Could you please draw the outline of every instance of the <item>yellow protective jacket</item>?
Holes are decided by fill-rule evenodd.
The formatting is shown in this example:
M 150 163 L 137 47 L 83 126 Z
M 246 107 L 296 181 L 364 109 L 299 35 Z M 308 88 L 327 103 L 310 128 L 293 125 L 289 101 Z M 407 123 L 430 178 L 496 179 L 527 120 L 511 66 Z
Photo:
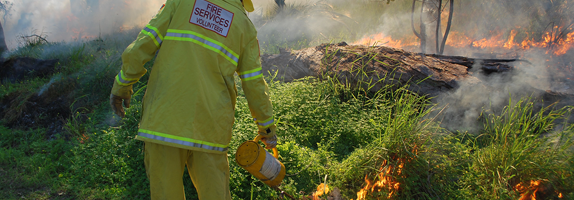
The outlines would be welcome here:
M 269 128 L 274 130 L 275 126 L 267 85 L 262 76 L 259 47 L 256 30 L 246 14 L 240 0 L 167 0 L 166 4 L 142 31 L 134 42 L 127 47 L 122 56 L 123 67 L 115 79 L 112 94 L 122 97 L 126 97 L 133 94 L 132 86 L 147 72 L 143 65 L 154 57 L 159 50 L 148 81 L 147 89 L 143 102 L 143 114 L 136 139 L 187 149 L 215 153 L 226 153 L 231 139 L 237 90 L 234 80 L 234 74 L 237 73 L 241 79 L 250 110 L 261 132 Z

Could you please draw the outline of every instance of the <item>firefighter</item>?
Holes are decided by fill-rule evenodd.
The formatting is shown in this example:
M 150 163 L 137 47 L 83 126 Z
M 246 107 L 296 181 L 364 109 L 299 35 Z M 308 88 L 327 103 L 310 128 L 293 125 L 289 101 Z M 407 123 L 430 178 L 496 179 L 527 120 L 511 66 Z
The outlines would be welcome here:
M 148 71 L 142 66 L 156 56 L 155 62 L 151 71 L 142 104 L 143 112 L 136 139 L 145 142 L 145 165 L 150 184 L 151 199 L 185 199 L 182 177 L 185 165 L 201 199 L 231 199 L 229 187 L 229 167 L 227 157 L 234 119 L 237 90 L 234 80 L 234 74 L 238 73 L 251 112 L 266 148 L 276 147 L 275 123 L 267 85 L 263 78 L 257 33 L 246 12 L 253 12 L 252 0 L 168 0 L 159 12 L 144 28 L 133 43 L 128 46 L 122 55 L 123 64 L 121 70 L 115 78 L 110 100 L 113 111 L 122 118 L 125 114 L 123 106 L 128 107 L 133 93 L 132 86 Z

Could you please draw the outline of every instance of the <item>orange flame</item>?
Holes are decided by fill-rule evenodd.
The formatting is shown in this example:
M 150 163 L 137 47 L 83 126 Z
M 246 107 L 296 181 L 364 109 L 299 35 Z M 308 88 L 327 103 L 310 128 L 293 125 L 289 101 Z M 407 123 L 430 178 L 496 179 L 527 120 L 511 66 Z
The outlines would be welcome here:
M 81 134 L 83 135 L 76 139 L 82 144 L 83 144 L 88 141 L 89 141 L 89 136 L 85 134 Z
M 379 170 L 381 172 L 377 175 L 379 180 L 371 184 L 368 178 L 368 175 L 365 176 L 365 182 L 368 184 L 360 190 L 357 194 L 357 200 L 364 200 L 367 196 L 368 193 L 372 193 L 376 191 L 380 192 L 383 190 L 389 192 L 387 198 L 391 198 L 400 188 L 400 184 L 392 175 L 393 169 L 393 165 L 388 165 L 387 160 L 384 160 Z M 405 165 L 405 159 L 399 159 L 398 161 L 399 163 L 396 170 L 396 175 L 401 175 L 403 169 Z
M 562 27 L 555 26 L 551 31 L 547 31 L 543 33 L 540 39 L 529 38 L 527 31 L 524 33 L 528 35 L 521 41 L 516 41 L 516 36 L 518 35 L 520 28 L 512 29 L 505 40 L 503 32 L 493 32 L 493 36 L 488 38 L 474 39 L 461 32 L 451 31 L 445 44 L 450 47 L 461 48 L 469 47 L 483 49 L 497 48 L 504 49 L 528 50 L 534 47 L 547 49 L 547 54 L 562 55 L 566 54 L 571 49 L 574 47 L 574 32 L 567 31 Z M 353 44 L 372 45 L 382 45 L 395 48 L 413 47 L 419 45 L 418 38 L 414 37 L 399 39 L 395 39 L 382 33 L 367 36 L 353 43 Z M 568 34 L 563 35 L 563 32 Z
M 330 190 L 327 184 L 322 183 L 317 187 L 317 191 L 313 193 L 312 198 L 313 196 L 313 200 L 320 200 L 320 198 L 319 197 L 325 194 L 329 193 Z
M 412 38 L 410 38 L 403 40 L 394 40 L 391 36 L 387 36 L 383 33 L 377 33 L 379 34 L 375 34 L 368 36 L 367 36 L 357 41 L 352 43 L 352 44 L 359 45 L 382 45 L 394 48 L 402 48 L 406 46 L 416 46 L 417 44 L 416 39 Z
M 396 170 L 392 171 L 395 167 L 386 160 L 383 161 L 379 170 L 381 172 L 377 175 L 379 180 L 372 184 L 369 180 L 367 174 L 365 177 L 366 186 L 361 189 L 357 194 L 357 200 L 365 200 L 369 192 L 372 193 L 376 191 L 380 192 L 384 189 L 388 194 L 387 198 L 390 198 L 399 191 L 401 184 L 396 180 L 395 176 L 401 176 L 403 171 L 405 164 L 411 161 L 413 157 L 405 158 L 392 159 L 397 161 Z M 418 155 L 418 148 L 416 144 L 411 152 L 416 155 Z
M 521 194 L 521 198 L 518 200 L 536 200 L 538 192 L 543 192 L 547 189 L 544 185 L 542 180 L 531 180 L 529 186 L 527 187 L 522 184 L 523 183 L 519 183 L 513 188 Z M 556 193 L 558 198 L 563 198 L 563 194 L 555 190 L 555 194 Z

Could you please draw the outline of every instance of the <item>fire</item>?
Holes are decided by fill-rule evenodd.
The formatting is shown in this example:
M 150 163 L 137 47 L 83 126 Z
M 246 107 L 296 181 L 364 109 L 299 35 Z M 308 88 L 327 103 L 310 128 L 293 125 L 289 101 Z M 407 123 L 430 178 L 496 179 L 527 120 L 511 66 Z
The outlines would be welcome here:
M 365 175 L 366 186 L 361 189 L 357 194 L 357 200 L 362 200 L 366 199 L 367 195 L 371 193 L 384 191 L 388 193 L 387 198 L 392 198 L 400 189 L 401 184 L 395 177 L 401 176 L 404 177 L 402 173 L 406 163 L 410 162 L 412 160 L 412 156 L 407 158 L 391 158 L 397 161 L 396 167 L 387 161 L 389 160 L 384 160 L 379 170 L 380 171 L 377 175 L 378 180 L 373 183 L 368 179 L 368 175 Z M 411 152 L 416 155 L 418 155 L 418 149 L 416 144 Z
M 385 190 L 388 194 L 387 198 L 391 198 L 400 188 L 400 183 L 392 176 L 393 170 L 393 165 L 388 165 L 387 160 L 385 160 L 382 164 L 379 171 L 382 171 L 378 175 L 378 181 L 371 183 L 368 178 L 368 175 L 365 176 L 365 182 L 368 184 L 357 193 L 357 200 L 364 200 L 368 193 L 379 192 Z M 396 174 L 400 176 L 404 167 L 405 163 L 405 159 L 398 159 L 399 163 L 396 170 Z
M 76 139 L 82 144 L 83 144 L 88 141 L 89 141 L 89 136 L 85 134 L 82 134 L 82 136 Z
M 522 31 L 520 27 L 510 30 L 509 34 L 505 36 L 504 32 L 498 31 L 494 31 L 491 33 L 492 37 L 477 39 L 469 36 L 464 33 L 455 31 L 451 31 L 445 45 L 452 47 L 459 48 L 496 49 L 494 48 L 513 50 L 528 50 L 532 48 L 540 48 L 547 49 L 546 54 L 562 55 L 566 54 L 570 49 L 574 47 L 574 32 L 570 29 L 567 30 L 562 27 L 555 26 L 549 31 L 544 32 L 539 39 L 532 38 L 528 32 Z M 353 44 L 372 45 L 382 45 L 396 48 L 413 47 L 419 45 L 419 39 L 413 36 L 413 37 L 401 39 L 395 39 L 382 33 L 367 36 L 353 43 Z M 519 34 L 521 32 L 522 41 L 516 41 Z M 426 45 L 433 44 L 428 42 L 434 38 L 429 37 Z
M 521 198 L 518 200 L 529 200 L 544 199 L 544 197 L 537 197 L 538 194 L 541 193 L 547 192 L 548 189 L 542 180 L 531 180 L 529 185 L 528 187 L 522 184 L 523 183 L 519 183 L 513 188 L 521 194 Z M 555 194 L 556 193 L 558 198 L 563 198 L 563 194 L 555 190 Z
M 461 48 L 462 47 L 469 47 L 483 49 L 493 48 L 521 50 L 528 50 L 533 47 L 538 48 L 547 48 L 547 54 L 562 55 L 567 53 L 574 45 L 574 32 L 568 34 L 563 38 L 558 37 L 556 31 L 544 33 L 541 39 L 537 41 L 528 37 L 524 38 L 520 43 L 515 40 L 518 33 L 517 29 L 513 29 L 508 36 L 508 39 L 504 40 L 501 32 L 489 38 L 486 38 L 475 40 L 459 32 L 453 32 L 449 37 L 446 43 L 448 46 Z
M 377 175 L 379 180 L 373 183 L 368 179 L 368 175 L 365 176 L 365 182 L 368 184 L 360 190 L 357 194 L 357 200 L 362 200 L 366 199 L 368 193 L 379 192 L 385 190 L 388 194 L 387 198 L 391 198 L 400 188 L 400 183 L 392 176 L 393 172 L 393 165 L 389 165 L 386 159 L 382 164 L 379 171 L 382 171 Z M 396 175 L 400 176 L 405 165 L 405 159 L 398 159 L 398 165 L 396 171 Z
M 387 36 L 383 33 L 379 33 L 373 35 L 367 36 L 353 43 L 353 44 L 368 45 L 382 45 L 394 48 L 402 48 L 406 46 L 413 46 L 418 45 L 418 44 L 415 39 L 412 38 L 403 40 L 394 40 L 391 36 Z
M 504 43 L 503 47 L 509 49 L 511 49 L 515 47 L 516 46 L 518 46 L 518 44 L 514 42 L 514 39 L 517 33 L 517 31 L 513 29 L 510 34 L 508 41 Z
M 66 16 L 69 22 L 70 22 L 67 26 L 67 32 L 69 33 L 73 33 L 70 37 L 71 39 L 78 40 L 83 38 L 84 39 L 92 39 L 97 38 L 97 36 L 93 34 L 89 35 L 85 35 L 85 34 L 90 32 L 86 31 L 86 28 L 84 27 L 79 27 L 79 28 L 72 25 L 73 26 L 68 25 L 79 21 L 79 18 L 72 14 Z
M 320 198 L 319 197 L 325 194 L 329 193 L 330 189 L 327 184 L 322 183 L 317 187 L 317 191 L 313 193 L 312 198 L 313 196 L 313 200 L 320 200 Z

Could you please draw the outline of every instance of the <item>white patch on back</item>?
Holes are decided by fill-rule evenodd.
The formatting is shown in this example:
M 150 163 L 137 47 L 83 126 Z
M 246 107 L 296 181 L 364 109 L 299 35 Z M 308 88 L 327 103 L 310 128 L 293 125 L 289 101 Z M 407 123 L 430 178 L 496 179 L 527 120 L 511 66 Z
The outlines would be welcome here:
M 190 19 L 190 23 L 197 25 L 214 32 L 225 37 L 228 35 L 231 24 L 233 20 L 234 13 L 227 10 L 206 0 L 196 0 Z

